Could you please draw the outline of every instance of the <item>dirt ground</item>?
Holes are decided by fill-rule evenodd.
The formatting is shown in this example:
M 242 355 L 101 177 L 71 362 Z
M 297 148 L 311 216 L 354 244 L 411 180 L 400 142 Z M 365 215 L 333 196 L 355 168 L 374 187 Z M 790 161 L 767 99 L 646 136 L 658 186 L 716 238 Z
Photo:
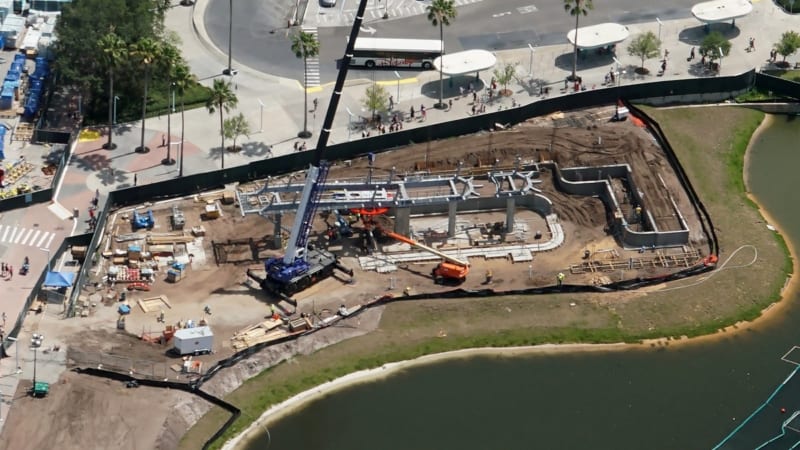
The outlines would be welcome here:
M 91 301 L 84 317 L 41 325 L 51 340 L 65 343 L 70 366 L 102 366 L 154 378 L 189 379 L 170 368 L 182 360 L 166 353 L 171 346 L 141 342 L 140 335 L 160 334 L 165 325 L 157 320 L 161 310 L 143 312 L 135 300 L 165 294 L 171 306 L 163 308 L 166 324 L 206 320 L 215 333 L 214 354 L 196 357 L 207 367 L 234 352 L 229 338 L 240 329 L 259 322 L 270 313 L 270 304 L 276 304 L 286 316 L 304 312 L 321 317 L 344 305 L 351 307 L 385 294 L 399 295 L 409 285 L 413 293 L 434 292 L 454 287 L 434 284 L 430 276 L 434 263 L 404 265 L 389 275 L 359 270 L 359 224 L 353 224 L 357 236 L 332 243 L 327 241 L 324 218 L 317 219 L 311 240 L 337 251 L 344 265 L 356 270 L 353 283 L 343 276 L 331 277 L 294 296 L 298 308 L 264 293 L 244 275 L 247 269 L 263 270 L 261 258 L 282 253 L 273 247 L 273 223 L 256 215 L 242 217 L 236 205 L 221 205 L 222 217 L 211 220 L 201 218 L 206 203 L 191 199 L 150 205 L 157 220 L 152 233 L 169 233 L 172 206 L 178 203 L 186 218 L 185 230 L 202 225 L 206 230 L 206 237 L 176 249 L 175 258 L 187 262 L 187 273 L 179 283 L 166 282 L 166 259 L 161 262 L 150 292 L 133 291 L 127 294 L 132 311 L 125 321 L 125 330 L 117 330 L 117 299 L 125 284 L 103 285 L 108 258 L 98 258 L 102 265 L 83 294 Z M 393 166 L 399 174 L 428 170 L 432 172 L 453 171 L 461 160 L 473 175 L 485 175 L 490 166 L 512 167 L 518 158 L 531 163 L 554 161 L 562 168 L 628 163 L 632 168 L 634 179 L 660 229 L 676 229 L 671 203 L 673 197 L 692 230 L 699 230 L 698 221 L 671 168 L 649 134 L 631 122 L 611 123 L 596 120 L 596 112 L 590 111 L 533 120 L 512 129 L 417 145 L 377 155 L 376 171 L 388 173 Z M 17 401 L 3 434 L 0 449 L 56 448 L 88 448 L 86 442 L 100 442 L 103 448 L 117 447 L 122 449 L 173 448 L 180 424 L 192 423 L 192 417 L 167 423 L 173 406 L 183 401 L 180 394 L 145 389 L 127 390 L 123 386 L 72 373 L 64 373 L 61 384 L 52 387 L 51 396 L 34 407 L 27 398 Z M 651 257 L 623 249 L 607 232 L 606 209 L 599 199 L 562 194 L 553 185 L 551 172 L 545 171 L 538 187 L 553 201 L 566 237 L 564 244 L 555 251 L 536 253 L 532 263 L 513 264 L 510 260 L 471 258 L 471 275 L 460 287 L 467 289 L 492 288 L 506 290 L 554 284 L 556 274 L 580 263 L 587 248 L 598 259 Z M 604 274 L 569 274 L 567 282 L 578 283 L 607 282 L 643 275 L 657 275 L 677 270 L 654 266 L 643 271 L 627 270 Z M 116 242 L 115 237 L 133 232 L 125 217 L 131 213 L 122 209 L 108 223 L 103 251 L 124 250 L 133 242 Z M 518 208 L 516 222 L 524 226 L 523 241 L 535 242 L 534 231 L 546 230 L 545 219 L 532 211 Z M 332 167 L 328 179 L 364 176 L 369 168 L 365 158 Z M 259 364 L 242 365 L 232 377 L 237 382 L 291 355 L 298 348 L 288 347 L 282 353 Z M 470 226 L 504 221 L 505 211 L 460 214 L 458 220 Z M 442 231 L 448 224 L 445 216 L 413 217 L 412 229 Z M 44 404 L 51 434 L 33 433 L 42 418 Z M 361 334 L 377 326 L 379 316 L 353 326 Z M 236 388 L 235 381 L 213 389 L 222 395 Z M 488 285 L 483 274 L 489 269 L 496 275 Z M 694 245 L 700 244 L 704 236 L 694 233 Z M 290 226 L 293 218 L 286 214 L 283 227 Z M 325 346 L 336 341 L 331 337 L 322 338 Z M 381 242 L 384 251 L 395 243 Z M 626 186 L 615 186 L 624 197 Z M 206 305 L 212 310 L 210 315 L 203 313 Z M 215 256 L 225 255 L 218 265 Z M 117 419 L 107 419 L 118 410 Z

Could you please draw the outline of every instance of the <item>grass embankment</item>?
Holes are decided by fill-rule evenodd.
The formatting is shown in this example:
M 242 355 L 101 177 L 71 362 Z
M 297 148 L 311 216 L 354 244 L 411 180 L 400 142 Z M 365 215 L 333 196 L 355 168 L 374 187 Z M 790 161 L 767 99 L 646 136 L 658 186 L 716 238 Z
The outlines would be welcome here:
M 755 318 L 762 309 L 777 299 L 791 264 L 781 240 L 763 226 L 763 221 L 745 194 L 742 170 L 747 143 L 763 117 L 762 113 L 742 108 L 689 108 L 668 110 L 647 109 L 661 124 L 699 194 L 712 216 L 720 241 L 722 262 L 740 245 L 751 244 L 759 249 L 759 263 L 746 269 L 724 270 L 696 286 L 662 292 L 518 297 L 425 301 L 393 304 L 386 308 L 378 331 L 334 345 L 309 356 L 302 356 L 259 374 L 225 398 L 241 408 L 244 414 L 212 448 L 219 448 L 225 440 L 239 433 L 268 407 L 307 389 L 351 372 L 379 366 L 387 362 L 409 359 L 426 354 L 471 347 L 531 345 L 546 343 L 577 343 L 638 342 L 643 339 L 666 336 L 693 336 L 709 334 L 734 323 Z M 215 407 L 184 436 L 180 449 L 197 449 L 229 416 L 222 410 Z M 752 253 L 741 252 L 731 264 L 747 263 L 752 257 Z M 699 282 L 695 279 L 682 282 L 688 284 Z

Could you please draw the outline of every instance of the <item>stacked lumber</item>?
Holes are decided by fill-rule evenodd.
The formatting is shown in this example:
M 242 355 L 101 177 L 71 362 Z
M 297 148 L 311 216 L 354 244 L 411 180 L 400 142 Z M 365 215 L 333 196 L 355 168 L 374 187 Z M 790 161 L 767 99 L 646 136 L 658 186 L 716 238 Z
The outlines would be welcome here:
M 234 334 L 230 341 L 235 350 L 239 350 L 251 347 L 255 345 L 268 342 L 286 337 L 300 332 L 290 332 L 284 325 L 283 320 L 270 318 L 258 324 L 250 326 Z
M 194 241 L 194 237 L 186 234 L 182 232 L 176 233 L 156 234 L 152 233 L 147 235 L 147 245 L 164 245 L 180 243 L 189 243 Z

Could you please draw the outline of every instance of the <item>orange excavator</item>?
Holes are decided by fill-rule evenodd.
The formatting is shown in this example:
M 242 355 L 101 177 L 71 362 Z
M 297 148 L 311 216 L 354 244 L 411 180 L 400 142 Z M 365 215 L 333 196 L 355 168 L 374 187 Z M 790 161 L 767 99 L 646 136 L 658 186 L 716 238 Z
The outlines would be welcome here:
M 433 269 L 432 274 L 435 282 L 439 283 L 443 281 L 456 282 L 460 283 L 464 281 L 469 273 L 469 263 L 453 257 L 433 248 L 415 241 L 408 237 L 386 230 L 382 228 L 378 228 L 382 234 L 420 249 L 431 253 L 444 259 L 437 267 Z

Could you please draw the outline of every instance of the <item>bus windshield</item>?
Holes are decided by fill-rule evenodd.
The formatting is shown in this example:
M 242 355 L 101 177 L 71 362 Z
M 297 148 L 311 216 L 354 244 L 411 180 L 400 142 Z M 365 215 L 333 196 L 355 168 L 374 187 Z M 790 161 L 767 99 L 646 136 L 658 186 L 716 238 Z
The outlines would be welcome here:
M 421 68 L 427 70 L 433 68 L 433 61 L 442 54 L 442 40 L 375 38 L 368 38 L 358 37 L 355 44 L 351 65 L 358 66 L 364 66 L 368 68 L 381 67 L 410 68 Z

